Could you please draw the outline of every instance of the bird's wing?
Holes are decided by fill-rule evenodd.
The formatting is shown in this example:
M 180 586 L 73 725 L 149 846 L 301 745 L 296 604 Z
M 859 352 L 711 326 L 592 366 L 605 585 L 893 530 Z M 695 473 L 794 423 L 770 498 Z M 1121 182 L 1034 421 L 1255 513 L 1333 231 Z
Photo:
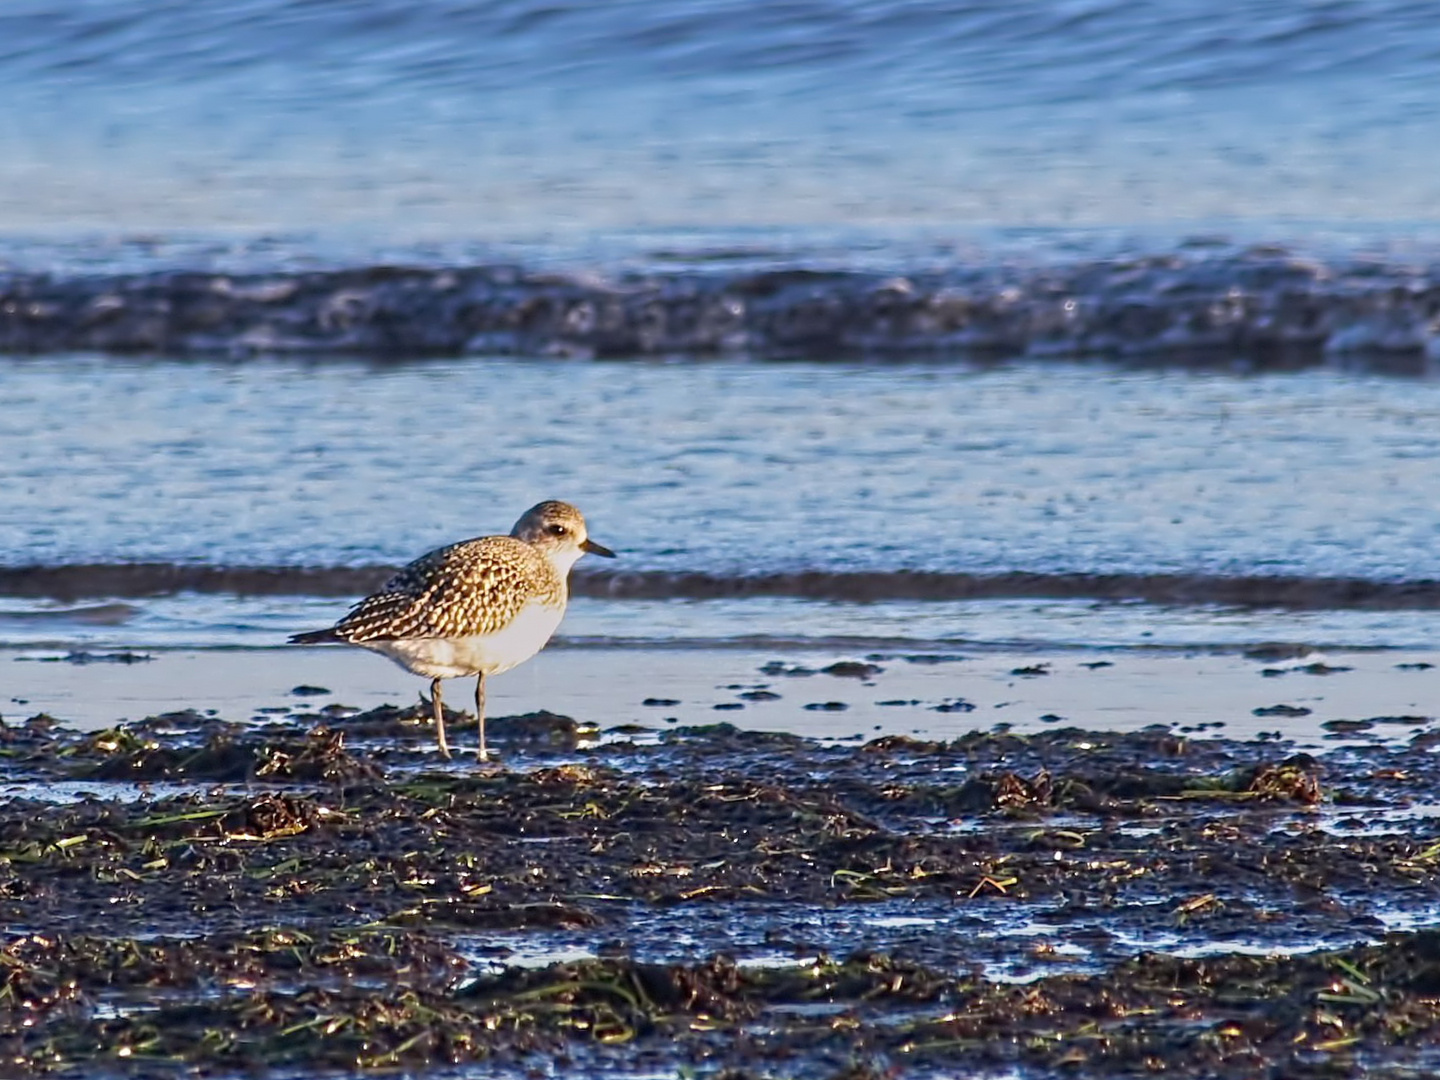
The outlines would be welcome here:
M 526 543 L 502 535 L 457 543 L 426 554 L 401 570 L 374 594 L 363 599 L 334 627 L 338 636 L 353 643 L 387 639 L 484 636 L 505 627 L 532 599 L 548 599 L 553 592 L 553 574 L 545 560 Z

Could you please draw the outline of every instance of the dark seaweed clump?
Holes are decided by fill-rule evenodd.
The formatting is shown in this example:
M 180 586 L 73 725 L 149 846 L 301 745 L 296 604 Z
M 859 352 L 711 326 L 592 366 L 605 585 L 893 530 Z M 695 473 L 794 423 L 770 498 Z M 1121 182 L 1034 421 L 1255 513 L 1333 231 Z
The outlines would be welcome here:
M 1386 930 L 1433 921 L 1440 895 L 1440 828 L 1410 810 L 1432 798 L 1440 771 L 1427 745 L 1346 747 L 1316 759 L 1271 741 L 1186 740 L 1168 732 L 977 732 L 944 744 L 892 737 L 845 747 L 719 725 L 595 742 L 593 730 L 552 713 L 495 722 L 509 768 L 435 771 L 418 710 L 329 711 L 322 727 L 233 725 L 185 712 L 83 736 L 44 718 L 0 730 L 0 776 L 29 786 L 0 805 L 0 1075 L 302 1075 L 400 1069 L 411 1076 L 471 1064 L 471 1075 L 654 1073 L 807 1078 L 980 1075 L 1248 1077 L 1417 1076 L 1440 1068 L 1440 932 Z M 46 782 L 65 779 L 90 789 L 67 803 L 42 799 Z

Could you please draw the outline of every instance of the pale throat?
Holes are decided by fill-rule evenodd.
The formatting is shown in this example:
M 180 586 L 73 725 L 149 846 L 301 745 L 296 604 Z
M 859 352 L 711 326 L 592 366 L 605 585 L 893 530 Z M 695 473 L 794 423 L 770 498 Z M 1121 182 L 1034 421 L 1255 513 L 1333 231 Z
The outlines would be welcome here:
M 569 572 L 584 553 L 577 547 L 567 546 L 544 551 L 544 556 L 562 582 L 566 581 Z

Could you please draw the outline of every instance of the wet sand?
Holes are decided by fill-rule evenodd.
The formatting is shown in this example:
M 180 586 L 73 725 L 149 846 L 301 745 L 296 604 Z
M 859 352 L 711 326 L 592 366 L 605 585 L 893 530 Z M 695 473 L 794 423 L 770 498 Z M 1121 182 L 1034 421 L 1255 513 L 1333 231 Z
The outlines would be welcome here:
M 727 720 L 745 728 L 839 739 L 892 733 L 941 740 L 1006 723 L 1018 731 L 1037 731 L 1058 723 L 1125 732 L 1160 723 L 1179 731 L 1200 727 L 1240 739 L 1274 732 L 1308 745 L 1324 745 L 1339 724 L 1358 736 L 1408 737 L 1440 712 L 1440 653 L 1381 650 L 1320 653 L 1278 645 L 1260 652 L 1105 650 L 973 650 L 958 654 L 845 653 L 837 651 L 554 647 L 488 685 L 490 708 L 495 716 L 546 709 L 610 727 L 627 723 L 663 728 Z M 174 710 L 197 709 L 234 722 L 337 704 L 362 709 L 414 702 L 429 685 L 374 655 L 342 647 L 68 653 L 62 650 L 0 650 L 0 712 L 10 721 L 43 711 L 85 731 Z M 447 682 L 447 701 L 461 707 L 470 700 L 469 680 Z M 298 686 L 318 687 L 323 693 L 292 694 Z

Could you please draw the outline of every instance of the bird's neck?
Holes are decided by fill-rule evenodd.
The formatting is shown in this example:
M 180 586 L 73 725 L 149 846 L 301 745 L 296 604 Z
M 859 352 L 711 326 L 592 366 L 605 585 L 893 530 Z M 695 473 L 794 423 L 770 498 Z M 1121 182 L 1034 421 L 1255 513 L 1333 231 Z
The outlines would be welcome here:
M 563 585 L 567 581 L 569 572 L 581 556 L 582 552 L 572 549 L 563 549 L 547 552 L 545 558 Z

